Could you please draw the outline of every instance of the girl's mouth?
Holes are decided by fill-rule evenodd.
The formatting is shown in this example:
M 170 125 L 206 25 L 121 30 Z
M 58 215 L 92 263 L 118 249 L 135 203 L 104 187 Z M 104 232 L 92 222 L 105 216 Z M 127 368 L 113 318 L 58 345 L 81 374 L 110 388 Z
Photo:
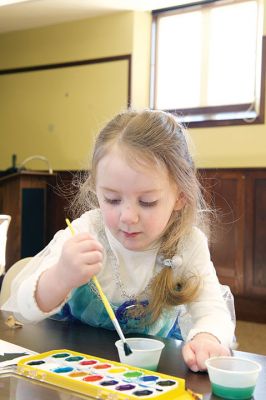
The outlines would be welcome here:
M 131 232 L 133 233 L 123 231 L 124 236 L 127 238 L 133 238 L 140 234 L 140 232 Z

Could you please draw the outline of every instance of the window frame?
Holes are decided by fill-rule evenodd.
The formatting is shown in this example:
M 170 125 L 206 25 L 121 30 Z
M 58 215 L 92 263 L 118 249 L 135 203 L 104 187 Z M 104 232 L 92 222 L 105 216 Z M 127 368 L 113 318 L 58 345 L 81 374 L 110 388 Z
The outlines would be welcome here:
M 264 124 L 265 120 L 265 86 L 266 64 L 266 36 L 261 36 L 261 51 L 257 54 L 258 60 L 256 68 L 259 68 L 260 62 L 259 77 L 255 79 L 260 81 L 260 85 L 256 84 L 256 93 L 255 97 L 259 99 L 256 104 L 252 103 L 214 106 L 206 107 L 187 108 L 177 109 L 163 109 L 180 117 L 181 122 L 191 127 L 210 127 L 236 125 L 259 124 Z M 223 0 L 204 0 L 200 2 L 181 5 L 152 11 L 152 24 L 151 47 L 151 70 L 150 93 L 150 107 L 155 110 L 156 78 L 156 72 L 157 56 L 156 51 L 158 38 L 157 25 L 158 16 L 175 14 L 181 9 L 190 9 L 201 8 L 211 3 L 223 2 Z M 260 44 L 258 40 L 258 49 Z

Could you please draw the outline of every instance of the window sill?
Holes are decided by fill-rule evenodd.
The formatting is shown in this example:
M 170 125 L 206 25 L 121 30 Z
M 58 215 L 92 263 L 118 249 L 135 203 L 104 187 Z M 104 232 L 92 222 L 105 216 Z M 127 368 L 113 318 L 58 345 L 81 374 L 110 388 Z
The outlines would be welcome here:
M 245 125 L 264 124 L 264 115 L 257 115 L 256 111 L 248 112 L 232 112 L 212 114 L 201 114 L 189 115 L 185 116 L 176 110 L 165 110 L 176 115 L 179 121 L 190 128 L 205 127 L 227 126 L 234 125 Z

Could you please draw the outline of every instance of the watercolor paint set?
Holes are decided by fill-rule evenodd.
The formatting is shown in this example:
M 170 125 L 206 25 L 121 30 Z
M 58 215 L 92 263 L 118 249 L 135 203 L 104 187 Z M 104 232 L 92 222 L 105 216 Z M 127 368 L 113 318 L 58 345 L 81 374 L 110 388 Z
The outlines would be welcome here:
M 17 366 L 19 374 L 39 381 L 44 382 L 98 399 L 109 400 L 129 400 L 144 399 L 169 400 L 185 400 L 200 399 L 195 394 L 185 388 L 185 380 L 180 378 L 131 366 L 117 362 L 63 349 L 64 350 L 55 350 L 27 357 L 19 361 Z

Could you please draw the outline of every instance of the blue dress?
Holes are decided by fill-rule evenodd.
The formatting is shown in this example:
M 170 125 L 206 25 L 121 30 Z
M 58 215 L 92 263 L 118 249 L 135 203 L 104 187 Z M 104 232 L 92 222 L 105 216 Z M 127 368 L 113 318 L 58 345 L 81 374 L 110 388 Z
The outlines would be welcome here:
M 177 312 L 178 307 L 173 307 L 174 311 L 173 316 L 169 315 L 169 310 L 163 312 L 159 320 L 152 324 L 148 324 L 148 317 L 145 311 L 148 304 L 148 300 L 143 300 L 138 302 L 135 300 L 128 300 L 120 304 L 110 304 L 122 329 L 125 334 L 131 333 L 146 334 L 156 334 L 156 336 L 167 337 L 183 340 L 179 326 Z M 77 319 L 91 326 L 114 330 L 114 326 L 101 300 L 93 283 L 89 283 L 73 290 L 71 297 L 58 314 L 55 314 L 52 318 L 59 320 L 73 320 Z

